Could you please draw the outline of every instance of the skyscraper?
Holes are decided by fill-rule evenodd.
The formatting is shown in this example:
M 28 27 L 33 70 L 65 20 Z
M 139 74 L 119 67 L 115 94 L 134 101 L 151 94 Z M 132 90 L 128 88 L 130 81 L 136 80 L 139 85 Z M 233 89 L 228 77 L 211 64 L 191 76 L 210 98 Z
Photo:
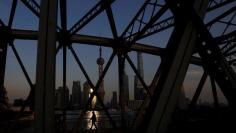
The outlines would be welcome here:
M 135 74 L 134 79 L 134 99 L 137 100 L 144 100 L 145 95 L 145 91 L 143 86 L 137 76 Z M 137 69 L 139 74 L 143 79 L 144 75 L 143 68 L 143 64 L 142 53 L 141 52 L 137 52 Z
M 82 94 L 81 89 L 80 81 L 73 81 L 72 92 L 71 101 L 71 105 L 76 108 L 77 108 L 81 107 L 82 101 L 81 103 L 82 98 Z
M 101 77 L 103 70 L 103 65 L 105 61 L 104 60 L 102 57 L 102 49 L 100 45 L 99 52 L 99 59 L 98 57 L 97 62 L 99 70 L 99 77 Z M 99 87 L 98 92 L 98 94 L 101 98 L 103 102 L 104 100 L 105 93 L 104 88 L 104 82 L 103 79 Z
M 129 100 L 129 81 L 128 76 L 125 72 L 123 76 L 124 84 L 124 97 L 125 99 L 124 100 L 126 104 L 127 104 L 127 103 Z
M 83 106 L 85 106 L 89 98 L 90 90 L 91 88 L 88 82 L 86 81 L 83 85 L 83 98 L 82 103 L 83 101 Z
M 60 109 L 64 109 L 68 107 L 69 105 L 69 90 L 67 86 L 64 92 L 64 88 L 62 87 L 58 87 L 58 88 L 55 93 L 56 99 L 56 108 Z
M 111 101 L 111 108 L 117 108 L 118 107 L 117 98 L 117 92 L 115 91 L 113 91 L 113 95 Z

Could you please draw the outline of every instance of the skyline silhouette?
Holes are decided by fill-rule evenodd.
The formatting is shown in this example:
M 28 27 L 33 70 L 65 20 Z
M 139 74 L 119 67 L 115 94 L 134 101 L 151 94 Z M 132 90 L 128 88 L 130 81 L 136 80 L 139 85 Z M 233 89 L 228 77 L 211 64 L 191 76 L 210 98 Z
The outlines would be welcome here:
M 16 98 L 24 98 L 28 95 L 29 87 L 21 70 L 11 49 L 8 50 L 5 83 L 11 103 Z M 143 0 L 137 0 L 134 5 L 132 1 L 121 0 L 114 2 L 112 6 L 114 17 L 119 34 L 121 34 L 126 27 L 125 27 L 131 20 L 137 11 L 143 3 Z M 74 47 L 91 79 L 94 84 L 97 82 L 98 76 L 98 71 L 96 61 L 98 56 L 99 48 L 98 46 L 91 46 L 80 44 L 74 44 L 73 47 Z M 15 40 L 14 42 L 17 49 L 29 74 L 32 81 L 35 82 L 36 56 L 37 42 L 29 40 Z M 19 1 L 13 24 L 13 29 L 20 29 L 37 30 L 38 24 L 38 18 L 33 14 Z M 109 26 L 106 14 L 102 13 L 81 30 L 77 33 L 88 35 L 112 38 L 112 34 Z M 73 0 L 68 3 L 68 18 L 67 20 L 69 28 L 78 20 L 83 16 L 85 12 L 96 4 L 96 0 Z M 113 91 L 118 91 L 118 72 L 117 57 L 113 62 L 110 69 L 104 79 L 104 86 L 106 94 L 105 97 L 105 102 L 110 101 Z M 190 67 L 186 77 L 184 86 L 188 97 L 192 97 L 193 93 L 194 93 L 201 76 L 203 72 L 201 67 L 190 65 Z M 80 80 L 82 83 L 86 81 L 81 71 L 72 56 L 70 52 L 68 52 L 67 72 L 67 85 L 71 93 L 72 83 L 73 81 Z M 144 79 L 148 85 L 149 85 L 160 63 L 160 57 L 152 55 L 143 54 L 144 68 Z M 140 43 L 147 44 L 164 48 L 169 38 L 173 28 L 167 30 L 160 33 L 138 41 Z M 13 1 L 5 0 L 0 0 L 0 6 L 1 10 L 0 15 L 0 19 L 2 19 L 4 23 L 8 22 L 11 3 Z M 56 79 L 56 88 L 62 85 L 62 50 L 60 50 L 57 56 Z M 134 91 L 134 72 L 126 61 L 126 72 L 129 77 L 129 89 L 130 99 L 133 99 Z M 103 47 L 103 53 L 105 61 L 104 66 L 107 62 L 108 58 L 112 51 L 112 49 Z M 204 99 L 212 101 L 211 91 L 208 89 L 204 89 L 203 98 Z M 129 54 L 136 65 L 137 64 L 136 57 L 136 52 L 130 52 Z M 220 91 L 218 91 L 221 99 L 225 101 L 224 97 Z M 204 88 L 210 88 L 209 80 Z M 60 25 L 60 18 L 58 18 L 58 25 Z M 169 10 L 166 14 L 170 14 Z M 217 31 L 215 31 L 216 35 L 217 37 Z

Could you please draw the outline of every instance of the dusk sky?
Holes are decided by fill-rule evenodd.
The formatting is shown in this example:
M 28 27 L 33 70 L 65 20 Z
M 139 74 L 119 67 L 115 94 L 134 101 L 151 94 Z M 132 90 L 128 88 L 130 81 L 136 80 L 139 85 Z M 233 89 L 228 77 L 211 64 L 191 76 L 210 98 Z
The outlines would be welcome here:
M 29 90 L 29 86 L 15 57 L 10 46 L 8 50 L 6 69 L 5 83 L 11 103 L 16 98 L 25 98 L 28 94 Z M 117 0 L 112 4 L 112 8 L 116 25 L 119 35 L 121 34 L 143 3 L 145 0 Z M 76 51 L 91 79 L 94 84 L 96 84 L 98 77 L 98 67 L 96 63 L 99 53 L 99 47 L 95 46 L 90 46 L 82 44 L 72 44 Z M 29 74 L 34 84 L 35 82 L 37 45 L 37 41 L 21 40 L 15 40 L 14 43 Z M 17 29 L 38 30 L 39 19 L 24 6 L 21 1 L 18 1 L 15 17 L 13 24 L 13 28 Z M 75 22 L 79 20 L 84 14 L 98 2 L 98 0 L 67 0 L 68 8 L 67 6 L 68 28 L 71 28 Z M 103 12 L 81 30 L 77 33 L 80 34 L 107 37 L 112 38 L 112 34 L 110 28 L 106 13 Z M 105 102 L 110 101 L 111 97 L 112 91 L 118 91 L 118 73 L 117 58 L 115 58 L 104 80 L 105 88 Z M 191 98 L 195 90 L 202 75 L 203 71 L 201 67 L 190 65 L 184 84 L 187 96 Z M 81 89 L 85 79 L 80 69 L 71 55 L 70 51 L 68 51 L 67 74 L 67 85 L 71 92 L 72 82 L 79 79 L 81 82 Z M 149 85 L 160 63 L 160 57 L 147 54 L 143 54 L 144 66 L 144 78 L 147 84 Z M 141 43 L 152 45 L 159 47 L 165 47 L 174 28 L 169 29 L 139 41 Z M 0 0 L 0 18 L 6 25 L 8 22 L 12 0 Z M 56 73 L 56 88 L 62 85 L 62 51 L 61 49 L 57 56 Z M 126 72 L 129 77 L 129 90 L 130 98 L 133 99 L 134 72 L 126 61 Z M 208 80 L 200 99 L 212 101 L 211 87 Z M 103 48 L 103 56 L 106 65 L 108 59 L 112 52 L 112 49 L 108 48 Z M 129 53 L 129 54 L 135 64 L 136 64 L 136 53 L 134 52 Z M 217 12 L 207 15 L 207 19 L 211 19 Z M 219 96 L 222 101 L 225 101 L 220 91 L 218 91 Z M 215 37 L 218 35 L 217 29 L 212 32 Z M 166 15 L 170 14 L 169 10 Z M 41 0 L 37 0 L 39 4 Z M 60 21 L 58 21 L 58 25 L 60 25 Z M 235 2 L 234 5 L 230 5 L 235 7 Z M 235 30 L 235 26 L 233 30 Z

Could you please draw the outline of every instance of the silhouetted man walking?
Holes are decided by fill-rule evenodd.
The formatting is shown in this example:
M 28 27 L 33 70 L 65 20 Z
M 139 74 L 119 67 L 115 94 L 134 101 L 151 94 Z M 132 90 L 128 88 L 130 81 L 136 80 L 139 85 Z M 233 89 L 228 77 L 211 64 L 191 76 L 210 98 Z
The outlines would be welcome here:
M 92 128 L 94 125 L 97 130 L 96 122 L 97 120 L 96 115 L 93 110 L 91 120 L 92 120 L 92 124 L 90 129 L 92 129 Z

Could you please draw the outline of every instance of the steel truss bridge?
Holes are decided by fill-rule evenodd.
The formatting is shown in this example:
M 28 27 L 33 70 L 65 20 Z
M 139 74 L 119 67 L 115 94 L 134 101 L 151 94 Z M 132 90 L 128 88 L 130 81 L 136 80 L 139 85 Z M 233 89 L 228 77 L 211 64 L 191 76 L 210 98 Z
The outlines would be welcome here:
M 175 110 L 176 102 L 179 96 L 184 79 L 189 65 L 194 64 L 203 68 L 204 72 L 189 106 L 193 110 L 205 82 L 209 75 L 215 103 L 217 107 L 218 101 L 216 91 L 216 82 L 227 100 L 229 108 L 233 112 L 236 108 L 236 77 L 234 68 L 236 61 L 236 51 L 235 47 L 236 31 L 236 4 L 234 0 L 167 0 L 163 1 L 157 0 L 145 0 L 136 14 L 120 35 L 117 31 L 116 21 L 113 16 L 112 4 L 120 0 L 101 0 L 83 16 L 69 28 L 67 22 L 67 4 L 66 0 L 43 0 L 39 3 L 34 0 L 13 0 L 8 23 L 4 23 L 0 18 L 0 85 L 3 89 L 5 73 L 7 49 L 11 48 L 19 64 L 30 87 L 30 93 L 21 109 L 20 113 L 24 112 L 25 105 L 34 103 L 35 107 L 34 124 L 35 125 L 34 132 L 39 133 L 52 133 L 56 132 L 55 126 L 54 103 L 54 98 L 56 59 L 56 55 L 61 48 L 63 51 L 63 86 L 66 87 L 66 56 L 68 51 L 72 53 L 73 57 L 86 78 L 89 84 L 94 90 L 86 105 L 87 108 L 91 102 L 93 97 L 97 96 L 98 101 L 103 108 L 112 126 L 113 131 L 125 132 L 127 128 L 125 124 L 125 116 L 121 114 L 122 127 L 118 127 L 116 123 L 112 118 L 97 92 L 100 84 L 106 75 L 114 58 L 118 56 L 118 72 L 120 97 L 121 105 L 120 103 L 121 112 L 125 112 L 124 97 L 123 78 L 125 61 L 127 61 L 141 82 L 147 94 L 146 98 L 138 114 L 133 126 L 128 129 L 134 132 L 157 133 L 162 133 L 166 132 L 168 126 L 171 121 L 171 117 Z M 73 45 L 77 43 L 81 43 L 90 45 L 108 47 L 113 51 L 106 64 L 103 72 L 97 82 L 93 84 Z M 161 62 L 157 69 L 151 85 L 147 85 L 139 73 L 128 53 L 134 51 L 136 51 L 161 57 Z M 15 39 L 30 40 L 34 40 L 38 41 L 37 56 L 36 83 L 32 82 L 21 58 L 14 44 Z M 12 28 L 17 5 L 21 1 L 34 15 L 38 17 L 39 25 L 38 31 L 34 30 L 16 29 Z M 109 38 L 97 36 L 79 34 L 79 31 L 103 12 L 105 12 L 109 21 L 109 26 L 111 30 L 113 37 Z M 140 40 L 169 29 L 174 28 L 165 48 L 161 48 L 153 45 L 137 43 Z M 207 21 L 203 21 L 206 15 L 220 9 L 221 11 L 214 17 Z M 80 124 L 80 120 L 86 112 L 86 107 L 81 113 L 73 132 L 77 132 L 76 126 Z M 213 28 L 222 32 L 217 36 L 213 36 Z M 57 16 L 60 16 L 60 25 L 57 25 Z M 220 24 L 224 25 L 224 28 L 220 28 L 215 25 Z M 165 13 L 168 11 L 172 12 L 167 15 Z M 235 118 L 235 113 L 231 116 Z M 226 7 L 235 4 L 229 8 Z

